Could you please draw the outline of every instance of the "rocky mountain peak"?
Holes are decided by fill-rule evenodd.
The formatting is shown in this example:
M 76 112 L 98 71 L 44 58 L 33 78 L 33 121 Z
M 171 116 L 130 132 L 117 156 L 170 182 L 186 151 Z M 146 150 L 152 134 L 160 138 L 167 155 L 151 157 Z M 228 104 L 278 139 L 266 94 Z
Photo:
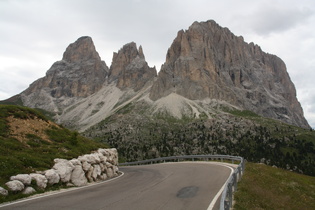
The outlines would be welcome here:
M 101 60 L 90 37 L 82 37 L 68 46 L 63 55 L 63 60 L 55 62 L 47 72 L 45 77 L 39 79 L 31 84 L 26 90 L 21 93 L 23 104 L 27 106 L 40 108 L 55 112 L 55 111 L 60 109 L 66 98 L 86 97 L 98 91 L 103 85 L 106 79 L 108 72 L 108 68 L 103 60 Z M 58 99 L 63 98 L 63 101 Z
M 117 86 L 121 89 L 128 88 L 132 88 L 136 91 L 142 88 L 147 81 L 149 81 L 155 77 L 157 73 L 155 68 L 150 68 L 145 60 L 145 58 L 142 47 L 141 45 L 138 50 L 135 42 L 131 42 L 123 46 L 118 52 L 119 53 L 114 53 L 111 68 L 110 66 L 109 81 L 117 81 Z
M 110 76 L 111 80 L 115 80 L 119 77 L 118 76 L 122 74 L 126 67 L 128 65 L 137 57 L 144 59 L 142 48 L 142 47 L 138 50 L 136 44 L 137 43 L 132 42 L 131 43 L 125 44 L 117 53 L 115 52 L 114 51 L 113 56 L 112 63 L 110 69 Z M 142 57 L 140 57 L 140 50 L 141 48 L 141 53 Z
M 80 62 L 88 60 L 100 60 L 100 57 L 95 48 L 92 38 L 87 36 L 83 36 L 78 39 L 73 43 L 69 45 L 63 55 L 63 59 L 62 60 L 69 62 Z
M 279 57 L 262 52 L 260 47 L 251 43 L 245 43 L 243 37 L 235 36 L 229 29 L 220 27 L 216 22 L 211 20 L 206 22 L 195 22 L 186 30 L 179 31 L 167 53 L 166 61 L 163 65 L 156 81 L 151 89 L 150 98 L 155 101 L 172 93 L 175 93 L 189 99 L 193 100 L 216 99 L 221 101 L 225 101 L 242 109 L 250 110 L 267 117 L 278 119 L 293 124 L 308 127 L 307 121 L 304 119 L 302 108 L 297 100 L 295 88 L 287 73 L 285 64 Z

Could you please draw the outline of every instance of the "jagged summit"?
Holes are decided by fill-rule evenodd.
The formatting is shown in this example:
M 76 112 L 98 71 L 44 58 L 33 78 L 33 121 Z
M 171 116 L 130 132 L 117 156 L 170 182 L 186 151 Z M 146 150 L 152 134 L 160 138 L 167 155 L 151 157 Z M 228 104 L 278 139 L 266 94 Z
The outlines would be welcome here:
M 291 124 L 296 124 L 300 126 L 308 126 L 307 122 L 304 118 L 302 109 L 300 103 L 297 101 L 295 88 L 287 73 L 285 64 L 281 59 L 276 56 L 265 53 L 257 45 L 245 43 L 243 37 L 237 37 L 226 28 L 223 28 L 215 22 L 211 20 L 206 22 L 194 22 L 187 31 L 182 30 L 178 32 L 177 36 L 168 50 L 165 63 L 163 64 L 157 80 L 151 89 L 150 98 L 154 100 L 164 97 L 172 93 L 176 93 L 187 98 L 192 100 L 215 99 L 225 101 L 240 108 L 250 110 L 263 116 L 282 120 Z
M 144 59 L 143 51 L 141 46 L 140 46 L 138 51 L 136 44 L 137 43 L 132 42 L 131 43 L 125 44 L 118 52 L 114 52 L 113 55 L 112 63 L 110 69 L 110 74 L 111 80 L 113 80 L 117 79 L 119 75 L 121 75 L 124 71 L 127 65 L 129 65 L 132 61 L 138 57 L 140 59 Z
M 94 93 L 100 89 L 105 81 L 106 76 L 108 73 L 108 68 L 103 60 L 101 60 L 90 37 L 81 37 L 75 42 L 69 45 L 63 55 L 63 59 L 54 63 L 51 68 L 47 71 L 46 76 L 32 83 L 29 88 L 23 91 L 23 102 L 28 106 L 39 106 L 39 104 L 46 104 L 45 100 L 50 98 L 71 97 L 86 97 Z
M 63 55 L 62 61 L 63 60 L 69 62 L 81 62 L 87 60 L 100 60 L 100 57 L 95 48 L 92 38 L 88 36 L 84 36 L 82 37 L 81 37 L 75 42 L 69 45 Z
M 119 53 L 114 52 L 113 57 L 112 64 L 110 68 L 109 79 L 111 81 L 117 80 L 117 87 L 121 89 L 128 88 L 132 88 L 136 91 L 140 90 L 145 84 L 147 82 L 151 80 L 155 77 L 157 73 L 155 68 L 150 68 L 145 60 L 145 55 L 144 57 L 142 46 L 139 47 L 139 51 L 137 48 L 136 43 L 132 42 L 123 46 L 118 52 Z

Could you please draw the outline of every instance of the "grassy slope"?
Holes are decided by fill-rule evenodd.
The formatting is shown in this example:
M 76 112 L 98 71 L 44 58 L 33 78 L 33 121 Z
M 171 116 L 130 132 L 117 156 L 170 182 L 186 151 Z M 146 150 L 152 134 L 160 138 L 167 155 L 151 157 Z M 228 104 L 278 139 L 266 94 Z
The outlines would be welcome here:
M 30 173 L 39 170 L 44 170 L 52 167 L 54 158 L 64 158 L 69 159 L 74 158 L 80 155 L 88 153 L 99 148 L 107 148 L 106 144 L 96 142 L 87 138 L 81 136 L 76 132 L 57 126 L 52 126 L 45 131 L 51 142 L 46 141 L 33 134 L 25 134 L 27 141 L 23 142 L 17 140 L 10 135 L 10 128 L 7 121 L 7 117 L 14 116 L 14 118 L 25 119 L 31 118 L 40 119 L 47 121 L 46 117 L 33 109 L 19 106 L 5 105 L 0 105 L 0 182 L 0 186 L 3 186 L 9 180 L 10 176 L 20 173 Z
M 307 176 L 281 169 L 275 168 L 261 164 L 247 163 L 245 173 L 238 186 L 238 190 L 235 194 L 235 200 L 236 202 L 234 207 L 236 210 L 241 209 L 315 209 L 315 177 Z

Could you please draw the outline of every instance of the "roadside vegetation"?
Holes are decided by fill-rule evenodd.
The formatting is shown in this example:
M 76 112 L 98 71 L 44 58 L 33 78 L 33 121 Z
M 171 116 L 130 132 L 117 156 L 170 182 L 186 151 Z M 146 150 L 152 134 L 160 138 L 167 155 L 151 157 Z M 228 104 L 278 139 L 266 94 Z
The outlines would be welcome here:
M 42 114 L 36 110 L 20 106 L 6 105 L 0 105 L 0 186 L 5 187 L 4 184 L 11 178 L 9 177 L 21 173 L 30 173 L 48 169 L 53 166 L 55 158 L 60 158 L 71 159 L 90 152 L 99 148 L 108 148 L 106 144 L 97 142 L 82 136 L 78 132 L 69 130 L 50 121 Z M 17 196 L 13 194 L 5 198 L 0 196 L 0 203 L 14 198 Z
M 236 210 L 259 209 L 303 209 L 305 210 L 310 209 L 315 209 L 315 177 L 307 176 L 286 170 L 273 167 L 262 164 L 253 163 L 247 162 L 245 173 L 238 185 L 238 189 L 234 196 L 235 203 L 233 208 Z

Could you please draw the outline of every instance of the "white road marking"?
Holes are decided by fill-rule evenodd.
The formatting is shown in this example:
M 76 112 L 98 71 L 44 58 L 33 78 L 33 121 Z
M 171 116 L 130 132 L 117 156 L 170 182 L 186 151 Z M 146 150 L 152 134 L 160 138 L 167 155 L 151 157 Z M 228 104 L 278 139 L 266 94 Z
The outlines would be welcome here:
M 44 193 L 44 195 L 38 194 L 33 197 L 28 198 L 13 202 L 12 202 L 5 204 L 0 204 L 0 208 L 24 202 L 34 200 L 41 198 L 46 197 L 53 195 L 59 194 L 72 191 L 81 189 L 106 183 L 114 180 L 119 178 L 123 176 L 124 174 L 122 171 L 120 176 L 107 180 L 100 182 L 95 183 L 91 183 L 85 186 L 79 187 L 70 188 L 66 189 L 61 189 L 57 191 L 53 191 Z
M 226 167 L 230 168 L 231 171 L 230 175 L 225 183 L 218 192 L 212 201 L 207 209 L 208 210 L 212 210 L 215 204 L 222 193 L 229 179 L 229 178 L 233 173 L 234 169 L 231 167 L 227 165 L 222 163 L 218 163 L 217 165 L 225 166 Z

